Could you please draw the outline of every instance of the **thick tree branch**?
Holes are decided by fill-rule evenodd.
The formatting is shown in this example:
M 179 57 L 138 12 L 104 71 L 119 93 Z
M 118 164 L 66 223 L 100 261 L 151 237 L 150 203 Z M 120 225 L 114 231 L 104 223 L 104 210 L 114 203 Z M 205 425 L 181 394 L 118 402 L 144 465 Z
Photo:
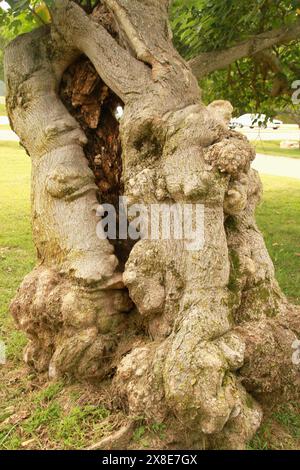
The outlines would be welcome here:
M 121 26 L 131 47 L 135 52 L 138 59 L 143 61 L 152 65 L 152 55 L 148 49 L 145 43 L 142 39 L 138 33 L 131 20 L 125 8 L 122 3 L 117 0 L 105 0 L 105 2 L 108 7 L 113 13 L 117 17 L 119 25 Z
M 166 0 L 150 0 L 146 4 L 138 0 L 104 0 L 104 2 L 113 14 L 119 26 L 125 35 L 131 50 L 133 50 L 138 59 L 154 67 L 157 62 L 165 63 L 166 54 L 168 57 L 173 50 L 173 48 L 169 40 L 167 4 Z M 144 27 L 145 23 L 149 25 L 147 31 Z
M 178 85 L 178 90 L 184 90 L 181 99 L 181 105 L 183 99 L 189 102 L 191 97 L 192 103 L 199 92 L 199 88 L 197 82 L 182 58 L 174 48 L 171 39 L 170 32 L 168 26 L 168 1 L 164 0 L 147 0 L 147 2 L 140 0 L 104 0 L 104 2 L 112 14 L 123 36 L 122 37 L 133 55 L 140 61 L 151 66 L 146 69 L 151 72 L 152 84 L 153 87 L 158 87 L 155 93 L 158 93 L 162 99 L 166 94 L 168 89 L 167 84 L 174 87 L 174 83 Z M 149 87 L 142 87 L 149 92 Z M 165 99 L 170 102 L 169 96 Z M 190 95 L 191 88 L 193 88 L 192 94 Z
M 70 46 L 81 51 L 91 60 L 102 79 L 124 102 L 128 101 L 130 95 L 140 93 L 145 87 L 150 78 L 150 74 L 146 66 L 141 62 L 137 60 L 118 44 L 112 36 L 108 33 L 104 27 L 97 23 L 82 10 L 79 6 L 72 2 L 65 0 L 56 0 L 53 16 L 54 20 L 54 26 L 58 32 Z
M 214 51 L 203 53 L 189 61 L 189 64 L 195 76 L 199 79 L 214 71 L 224 68 L 239 59 L 253 56 L 258 53 L 275 45 L 287 43 L 297 39 L 300 37 L 300 20 L 298 20 L 291 26 L 278 29 L 262 33 L 226 50 Z

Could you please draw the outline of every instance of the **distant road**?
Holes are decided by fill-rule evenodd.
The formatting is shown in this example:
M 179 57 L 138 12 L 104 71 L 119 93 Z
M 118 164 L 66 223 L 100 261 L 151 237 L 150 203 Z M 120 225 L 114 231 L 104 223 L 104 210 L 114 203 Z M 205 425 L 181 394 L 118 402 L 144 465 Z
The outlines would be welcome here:
M 0 126 L 1 124 L 5 125 L 9 125 L 9 120 L 7 116 L 0 116 Z
M 276 176 L 285 176 L 300 179 L 300 159 L 294 159 L 286 157 L 270 156 L 261 154 L 257 154 L 256 158 L 252 165 L 256 169 L 261 173 Z M 297 140 L 299 137 L 299 131 L 297 126 L 283 126 L 280 130 L 274 130 L 242 129 L 242 133 L 246 135 L 251 140 Z M 0 130 L 0 141 L 18 141 L 19 139 L 17 135 L 11 130 Z
M 252 141 L 259 140 L 300 140 L 300 131 L 297 125 L 285 125 L 280 127 L 280 128 L 276 130 L 270 129 L 256 129 L 258 128 L 252 129 L 249 128 L 235 129 L 247 136 L 248 139 Z
M 297 159 L 285 157 L 272 156 L 260 154 L 258 154 L 252 164 L 252 167 L 261 173 L 276 176 L 288 177 L 295 178 L 300 180 L 300 159 Z
M 13 131 L 9 130 L 0 130 L 0 141 L 19 141 L 19 138 Z

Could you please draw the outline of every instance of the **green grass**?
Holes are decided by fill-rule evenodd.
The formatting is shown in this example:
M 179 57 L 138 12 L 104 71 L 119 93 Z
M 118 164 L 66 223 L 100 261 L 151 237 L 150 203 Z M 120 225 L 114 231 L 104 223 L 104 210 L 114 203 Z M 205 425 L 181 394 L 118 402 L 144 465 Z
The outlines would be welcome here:
M 30 443 L 36 448 L 48 448 L 77 449 L 87 447 L 90 443 L 91 435 L 98 439 L 102 437 L 103 432 L 110 429 L 108 424 L 102 424 L 110 418 L 110 412 L 104 406 L 92 404 L 87 404 L 79 405 L 73 397 L 66 408 L 66 403 L 64 391 L 67 385 L 62 382 L 58 382 L 50 385 L 42 391 L 31 395 L 30 409 L 23 419 L 16 420 L 13 425 L 9 421 L 9 415 L 0 414 L 0 449 L 18 449 L 22 447 L 22 443 Z
M 0 339 L 4 340 L 8 347 L 8 365 L 1 369 L 0 406 L 0 449 L 36 448 L 41 449 L 77 449 L 86 447 L 120 426 L 120 420 L 125 418 L 110 413 L 109 407 L 100 392 L 81 384 L 73 385 L 60 382 L 45 384 L 45 378 L 29 374 L 22 361 L 22 350 L 26 342 L 24 335 L 17 330 L 8 313 L 8 305 L 24 275 L 31 271 L 35 263 L 35 252 L 32 241 L 30 222 L 30 159 L 16 142 L 0 142 L 0 279 Z M 265 236 L 267 245 L 276 267 L 277 277 L 285 293 L 294 301 L 300 303 L 299 293 L 300 277 L 300 246 L 299 228 L 300 224 L 300 181 L 284 178 L 264 176 L 263 180 L 265 191 L 263 201 L 257 212 L 257 220 Z M 249 445 L 250 449 L 283 448 L 300 448 L 298 440 L 300 433 L 300 410 L 291 404 L 277 410 L 270 415 Z M 144 425 L 137 428 L 134 434 L 133 441 L 145 449 L 150 445 L 149 431 L 159 439 L 163 439 L 165 430 L 162 424 L 153 424 L 151 429 Z
M 267 247 L 275 265 L 277 278 L 281 287 L 287 296 L 291 298 L 294 302 L 300 303 L 300 294 L 299 290 L 300 282 L 300 180 L 269 176 L 263 176 L 264 193 L 263 200 L 257 211 L 257 222 L 264 234 Z
M 299 403 L 290 403 L 282 405 L 273 413 L 273 417 L 278 423 L 282 425 L 288 430 L 289 434 L 298 439 L 300 439 L 300 414 Z M 297 413 L 294 411 L 297 410 Z
M 11 319 L 8 313 L 8 305 L 24 275 L 32 269 L 35 263 L 35 252 L 32 241 L 30 221 L 30 159 L 16 142 L 0 142 L 0 196 L 1 200 L 0 211 L 1 228 L 0 235 L 0 339 L 4 337 L 8 346 L 8 357 L 19 357 L 25 341 L 23 334 L 15 330 Z
M 265 417 L 263 424 L 250 443 L 248 447 L 251 450 L 298 450 L 300 447 L 300 406 L 298 402 L 290 402 L 290 403 L 278 406 Z
M 276 156 L 283 156 L 293 158 L 300 158 L 300 149 L 281 149 L 280 146 L 280 141 L 279 141 L 273 140 L 275 141 L 258 141 L 252 142 L 255 146 L 257 153 Z M 295 135 L 295 139 L 292 140 L 297 140 L 298 136 L 299 135 Z M 300 139 L 300 134 L 299 137 Z

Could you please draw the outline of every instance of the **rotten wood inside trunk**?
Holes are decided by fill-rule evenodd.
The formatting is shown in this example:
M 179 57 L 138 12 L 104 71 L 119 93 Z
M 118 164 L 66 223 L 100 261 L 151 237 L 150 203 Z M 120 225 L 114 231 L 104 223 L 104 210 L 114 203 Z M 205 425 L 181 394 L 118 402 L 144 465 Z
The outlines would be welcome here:
M 99 189 L 98 202 L 111 204 L 115 207 L 118 217 L 119 197 L 123 195 L 122 170 L 122 151 L 119 133 L 119 123 L 115 113 L 124 106 L 121 100 L 104 83 L 89 60 L 83 56 L 66 70 L 62 79 L 60 91 L 61 98 L 68 110 L 80 124 L 88 139 L 88 142 L 84 149 L 89 165 L 95 176 L 95 181 Z M 116 254 L 122 270 L 128 258 L 132 245 L 131 241 L 121 240 L 111 240 L 115 247 Z

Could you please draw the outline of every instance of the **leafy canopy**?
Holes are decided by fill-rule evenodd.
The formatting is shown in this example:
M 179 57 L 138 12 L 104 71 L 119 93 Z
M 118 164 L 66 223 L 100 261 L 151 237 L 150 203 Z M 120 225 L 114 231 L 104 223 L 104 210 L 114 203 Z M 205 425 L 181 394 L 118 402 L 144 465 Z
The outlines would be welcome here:
M 183 57 L 190 59 L 204 52 L 220 51 L 229 48 L 261 33 L 284 27 L 290 27 L 299 19 L 300 11 L 300 0 L 293 0 L 174 0 L 171 13 L 171 20 L 174 37 L 174 44 Z M 300 115 L 299 106 L 293 105 L 291 98 L 293 92 L 292 85 L 295 81 L 300 79 L 300 68 L 299 64 L 300 50 L 300 41 L 295 41 L 289 44 L 273 47 L 268 53 L 273 57 L 277 64 L 277 71 L 259 57 L 247 58 L 240 59 L 223 70 L 217 70 L 201 81 L 205 101 L 209 102 L 215 99 L 228 99 L 233 103 L 236 109 L 236 114 L 258 111 L 269 116 L 273 116 L 281 110 Z
M 300 7 L 300 0 L 174 0 L 172 4 L 171 19 L 174 36 L 174 43 L 181 54 L 188 60 L 202 52 L 224 49 L 239 43 L 253 35 L 294 23 L 296 19 L 297 11 Z

